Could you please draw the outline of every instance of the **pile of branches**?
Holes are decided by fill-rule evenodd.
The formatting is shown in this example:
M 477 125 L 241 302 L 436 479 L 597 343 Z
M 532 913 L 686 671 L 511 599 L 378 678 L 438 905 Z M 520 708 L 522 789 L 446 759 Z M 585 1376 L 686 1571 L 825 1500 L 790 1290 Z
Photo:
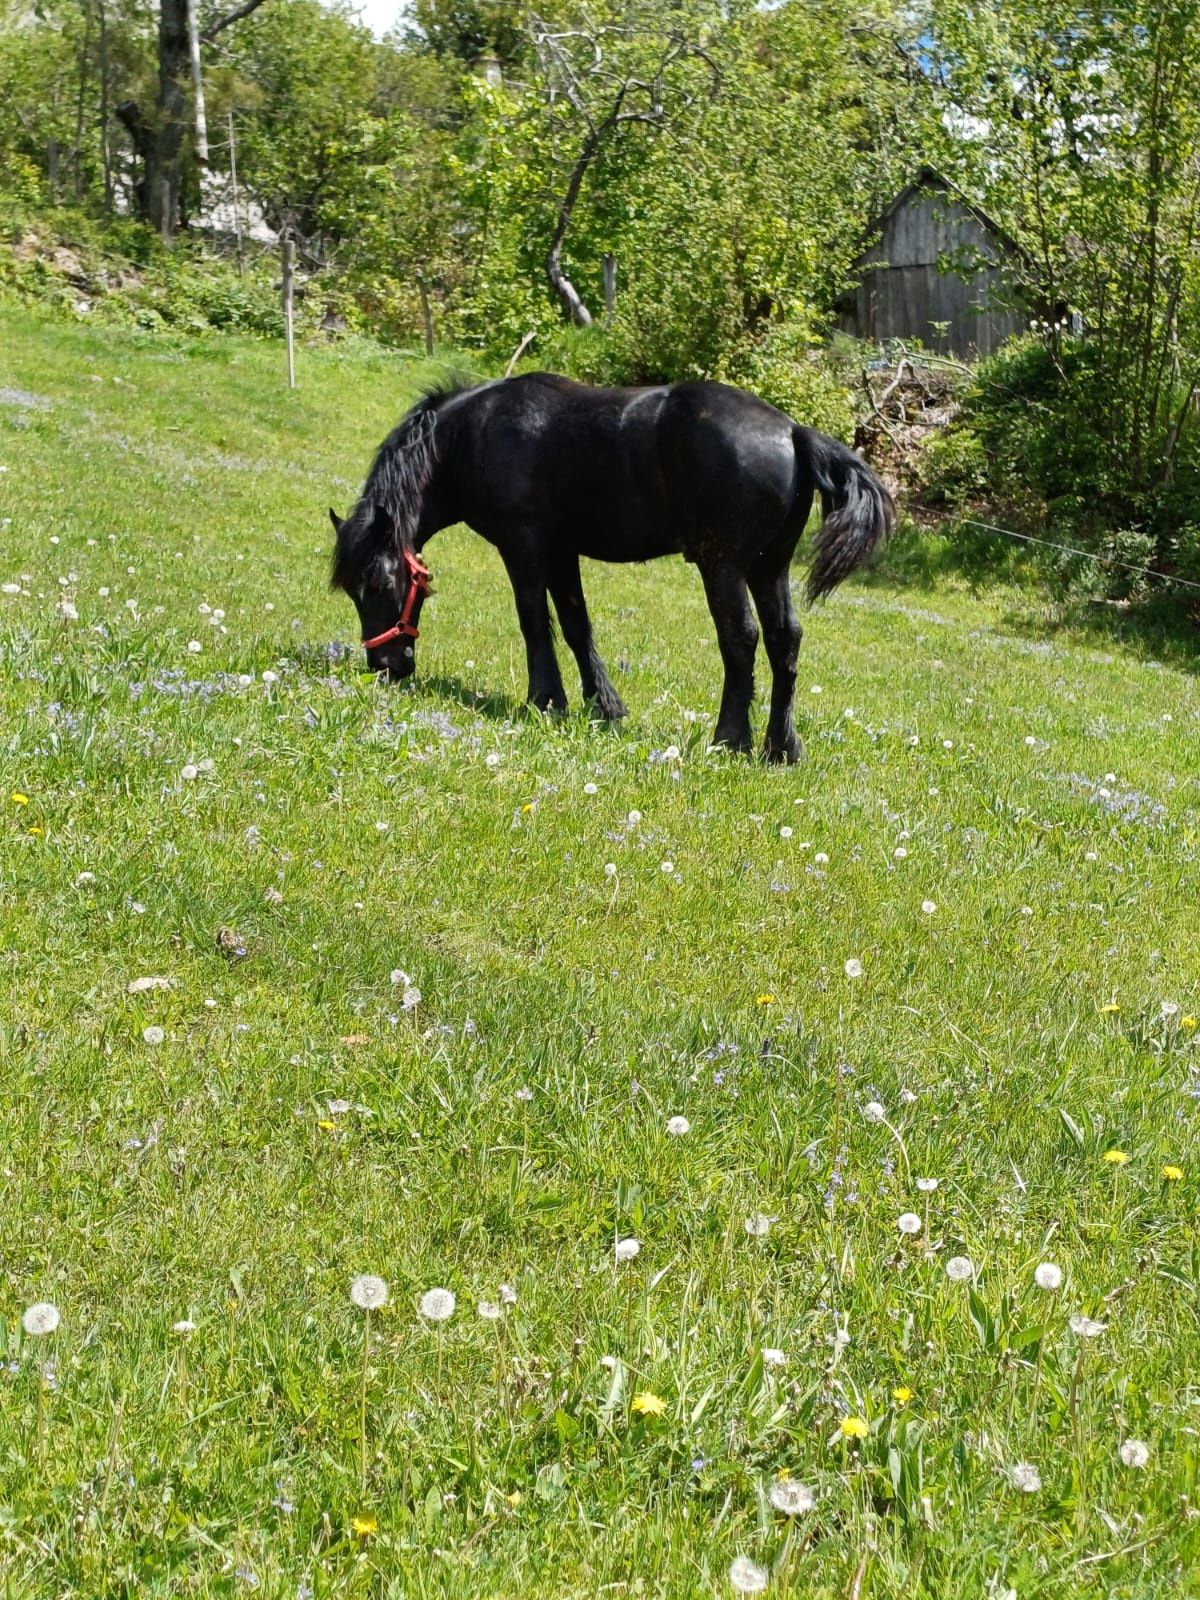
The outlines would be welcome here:
M 860 383 L 865 406 L 856 430 L 855 445 L 892 486 L 902 492 L 916 487 L 919 481 L 919 457 L 932 434 L 951 425 L 959 413 L 962 394 L 973 378 L 972 370 L 963 363 L 924 352 L 912 352 L 903 346 L 890 349 L 888 356 L 862 368 Z

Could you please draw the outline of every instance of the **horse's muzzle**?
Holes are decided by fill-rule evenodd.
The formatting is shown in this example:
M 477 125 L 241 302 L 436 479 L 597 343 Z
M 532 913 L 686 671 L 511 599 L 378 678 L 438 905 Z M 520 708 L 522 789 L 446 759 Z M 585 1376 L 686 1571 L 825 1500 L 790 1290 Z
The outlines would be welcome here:
M 415 660 L 411 642 L 402 640 L 397 645 L 368 652 L 368 666 L 371 670 L 384 676 L 390 682 L 399 682 L 411 676 L 415 670 Z

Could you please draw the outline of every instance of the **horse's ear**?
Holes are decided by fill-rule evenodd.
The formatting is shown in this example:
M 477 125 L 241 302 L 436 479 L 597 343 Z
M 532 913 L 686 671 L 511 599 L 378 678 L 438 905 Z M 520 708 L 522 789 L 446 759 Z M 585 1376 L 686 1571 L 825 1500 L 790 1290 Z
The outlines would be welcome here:
M 340 533 L 342 526 L 342 518 L 341 520 L 331 506 L 329 509 L 329 516 L 336 535 Z
M 376 541 L 381 545 L 391 544 L 395 540 L 396 532 L 394 521 L 382 505 L 375 505 L 372 527 L 372 533 Z

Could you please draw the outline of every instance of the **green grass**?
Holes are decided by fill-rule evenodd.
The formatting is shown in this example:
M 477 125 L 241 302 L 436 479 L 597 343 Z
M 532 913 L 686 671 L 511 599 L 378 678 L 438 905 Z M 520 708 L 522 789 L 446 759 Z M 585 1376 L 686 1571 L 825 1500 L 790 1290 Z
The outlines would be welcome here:
M 215 339 L 190 345 L 52 323 L 9 308 L 1 327 L 0 411 L 0 609 L 0 1052 L 0 1555 L 6 1595 L 684 1596 L 726 1592 L 735 1555 L 771 1566 L 774 1594 L 953 1597 L 1195 1593 L 1200 1259 L 1197 1243 L 1197 697 L 1190 673 L 1029 626 L 1034 602 L 857 584 L 810 618 L 798 702 L 808 761 L 790 772 L 705 752 L 720 688 L 717 651 L 695 573 L 676 562 L 586 574 L 598 639 L 632 715 L 619 731 L 523 714 L 524 656 L 499 559 L 462 529 L 436 539 L 415 686 L 392 691 L 363 676 L 348 604 L 326 590 L 329 501 L 343 512 L 376 444 L 424 375 L 370 350 L 302 351 L 293 395 L 276 346 Z M 790 1530 L 766 1495 L 781 1470 L 818 1492 Z M 391 1302 L 365 1326 L 348 1287 L 364 1271 L 387 1278 Z M 21 1333 L 21 1311 L 42 1299 L 61 1309 L 59 1331 L 40 1342 Z M 416 1311 L 431 1285 L 455 1291 L 458 1311 L 436 1331 Z M 518 1297 L 499 1322 L 476 1314 L 504 1282 Z M 361 1481 L 360 1388 L 367 1331 L 367 1478 Z M 1042 1487 L 1023 1494 L 1007 1478 L 1016 1462 L 1035 1464 Z M 1107 1325 L 1086 1345 L 1067 1326 L 1081 1311 Z M 1057 1295 L 1032 1285 L 1041 1260 L 1064 1270 Z M 405 1013 L 393 969 L 407 971 L 422 997 Z M 1150 1447 L 1143 1470 L 1119 1459 L 1129 1437 Z M 951 1282 L 946 1260 L 966 1255 L 974 1283 Z M 642 1391 L 666 1402 L 659 1418 L 632 1409 Z M 129 982 L 152 974 L 172 987 L 129 995 Z M 629 1235 L 641 1253 L 618 1266 L 613 1242 Z

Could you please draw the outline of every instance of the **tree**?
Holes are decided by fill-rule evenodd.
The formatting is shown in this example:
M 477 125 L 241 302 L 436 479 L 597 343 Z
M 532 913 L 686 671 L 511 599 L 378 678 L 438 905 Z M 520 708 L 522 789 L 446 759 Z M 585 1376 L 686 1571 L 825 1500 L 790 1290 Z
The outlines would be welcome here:
M 609 146 L 634 130 L 659 133 L 685 117 L 699 99 L 717 94 L 720 72 L 705 45 L 704 10 L 691 15 L 672 3 L 664 13 L 647 4 L 629 18 L 597 25 L 581 12 L 573 26 L 553 27 L 535 13 L 530 20 L 538 84 L 556 140 L 566 152 L 565 172 L 544 264 L 546 276 L 567 317 L 577 327 L 591 324 L 592 315 L 563 266 L 563 247 L 586 177 Z
M 148 120 L 136 100 L 125 100 L 116 109 L 144 166 L 144 177 L 137 191 L 142 215 L 166 241 L 172 237 L 179 219 L 183 151 L 188 123 L 186 86 L 192 70 L 188 23 L 189 7 L 199 0 L 160 0 L 157 42 L 158 91 L 154 118 Z M 213 18 L 198 31 L 202 46 L 210 44 L 234 24 L 256 11 L 265 0 L 243 0 L 242 4 Z
M 944 163 L 985 202 L 1021 245 L 1019 263 L 1053 362 L 1071 386 L 1076 427 L 1088 435 L 1095 470 L 1088 502 L 1110 520 L 1143 517 L 1147 502 L 1168 484 L 1185 429 L 1192 429 L 1200 366 L 1200 0 L 1125 0 L 1097 12 L 1058 0 L 1012 0 L 1001 8 L 975 0 L 936 0 L 928 49 L 934 71 Z M 1083 347 L 1072 347 L 1068 312 L 1084 330 Z

